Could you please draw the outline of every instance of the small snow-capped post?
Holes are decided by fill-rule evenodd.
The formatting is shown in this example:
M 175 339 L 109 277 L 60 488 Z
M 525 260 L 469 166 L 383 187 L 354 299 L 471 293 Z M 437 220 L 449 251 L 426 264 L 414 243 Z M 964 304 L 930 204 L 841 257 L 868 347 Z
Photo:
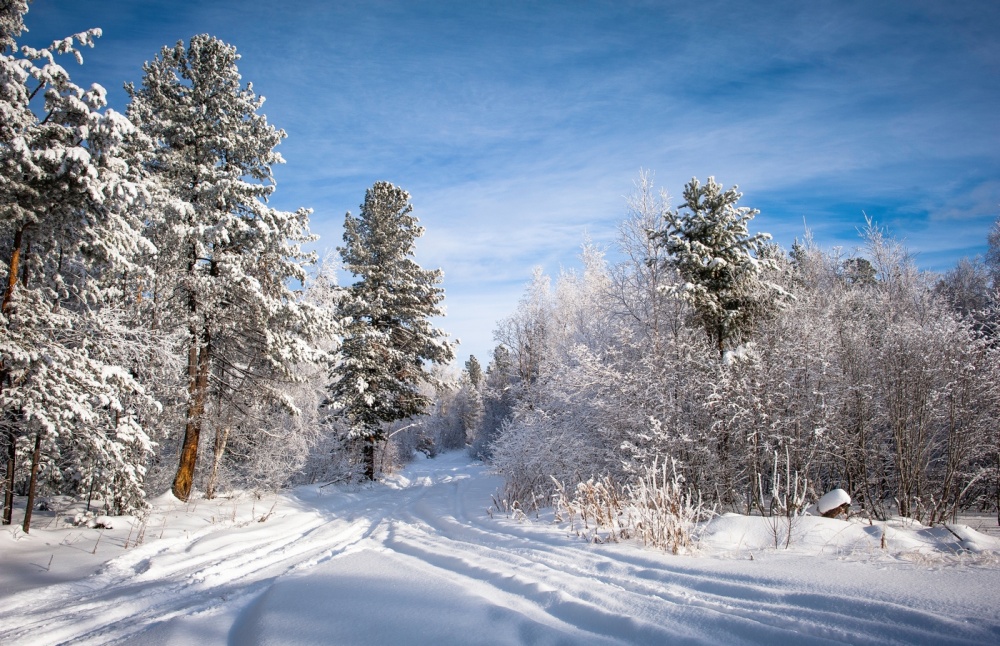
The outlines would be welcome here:
M 851 499 L 848 493 L 841 488 L 836 488 L 822 496 L 816 504 L 817 511 L 825 518 L 835 518 L 841 514 L 848 515 L 851 503 Z

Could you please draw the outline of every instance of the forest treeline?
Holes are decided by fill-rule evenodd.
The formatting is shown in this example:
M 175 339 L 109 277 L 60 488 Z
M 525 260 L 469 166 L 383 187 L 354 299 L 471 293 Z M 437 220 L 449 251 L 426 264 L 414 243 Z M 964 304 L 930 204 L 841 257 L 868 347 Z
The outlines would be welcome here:
M 548 501 L 556 490 L 601 477 L 625 485 L 667 462 L 690 493 L 721 512 L 770 513 L 777 489 L 804 484 L 812 501 L 833 488 L 844 488 L 865 512 L 880 519 L 896 513 L 928 523 L 947 521 L 963 509 L 998 511 L 1000 499 L 1000 220 L 992 227 L 987 260 L 964 260 L 943 276 L 918 271 L 905 249 L 869 220 L 857 254 L 823 250 L 807 235 L 787 252 L 747 229 L 755 211 L 737 205 L 740 194 L 713 181 L 688 183 L 680 209 L 673 209 L 646 173 L 638 182 L 616 246 L 621 261 L 610 265 L 601 250 L 584 245 L 581 271 L 563 271 L 553 282 L 538 270 L 515 312 L 497 325 L 495 353 L 486 372 L 473 365 L 462 398 L 475 453 L 489 459 L 506 479 L 506 502 Z
M 269 206 L 283 132 L 268 122 L 252 85 L 241 80 L 235 48 L 206 34 L 164 48 L 138 71 L 124 115 L 107 107 L 103 88 L 78 86 L 59 62 L 94 44 L 97 29 L 38 48 L 18 47 L 27 1 L 0 2 L 0 445 L 6 525 L 20 496 L 26 532 L 39 497 L 66 496 L 108 513 L 144 513 L 147 497 L 170 490 L 181 500 L 238 488 L 260 491 L 298 483 L 372 479 L 415 453 L 467 447 L 506 477 L 506 499 L 547 501 L 554 492 L 594 478 L 627 483 L 668 462 L 686 491 L 723 510 L 769 510 L 778 478 L 803 483 L 816 494 L 841 486 L 869 513 L 882 518 L 894 512 L 935 523 L 967 508 L 1000 508 L 1000 343 L 1000 221 L 992 228 L 986 261 L 965 260 L 943 276 L 918 271 L 901 246 L 869 221 L 859 253 L 825 251 L 807 237 L 786 252 L 749 228 L 756 211 L 739 205 L 741 194 L 710 179 L 687 184 L 680 208 L 672 208 L 644 174 L 622 222 L 615 264 L 594 246 L 584 245 L 581 271 L 564 271 L 553 281 L 538 271 L 517 309 L 496 328 L 496 348 L 486 369 L 472 356 L 459 376 L 449 371 L 455 345 L 429 321 L 443 312 L 442 274 L 414 263 L 415 240 L 423 234 L 406 191 L 382 180 L 367 189 L 357 215 L 346 214 L 339 261 L 317 259 L 306 207 L 288 213 Z M 351 286 L 337 285 L 340 269 L 354 277 Z
M 212 36 L 200 35 L 163 49 L 142 67 L 140 83 L 125 85 L 130 99 L 124 115 L 106 107 L 104 88 L 77 86 L 59 61 L 76 57 L 101 35 L 96 28 L 37 49 L 18 46 L 28 2 L 0 2 L 0 248 L 3 294 L 0 315 L 0 446 L 3 456 L 4 524 L 11 524 L 16 496 L 25 496 L 24 532 L 39 496 L 69 495 L 107 513 L 143 513 L 148 494 L 169 490 L 186 501 L 196 487 L 212 498 L 220 486 L 259 489 L 281 486 L 299 477 L 376 477 L 376 447 L 383 448 L 393 423 L 425 413 L 438 381 L 429 369 L 453 359 L 453 344 L 428 319 L 441 313 L 441 272 L 421 269 L 413 260 L 415 239 L 422 235 L 405 190 L 380 181 L 367 190 L 358 215 L 347 214 L 340 266 L 357 279 L 347 288 L 337 287 L 335 263 L 320 264 L 306 246 L 317 239 L 309 230 L 310 209 L 283 212 L 267 204 L 276 189 L 272 169 L 283 161 L 276 148 L 285 135 L 260 112 L 264 100 L 239 76 L 237 50 Z

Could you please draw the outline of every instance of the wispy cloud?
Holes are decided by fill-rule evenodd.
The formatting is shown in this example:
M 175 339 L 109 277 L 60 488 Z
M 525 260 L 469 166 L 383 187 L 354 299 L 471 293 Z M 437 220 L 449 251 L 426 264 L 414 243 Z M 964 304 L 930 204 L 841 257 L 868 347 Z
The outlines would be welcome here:
M 102 82 L 123 108 L 122 81 L 140 79 L 140 66 L 163 46 L 205 31 L 237 45 L 244 77 L 269 98 L 264 109 L 272 122 L 288 131 L 275 206 L 312 206 L 321 248 L 339 245 L 344 211 L 354 210 L 373 181 L 387 179 L 408 189 L 428 235 L 417 244 L 420 263 L 445 269 L 450 317 L 442 324 L 467 342 L 462 352 L 488 358 L 493 321 L 511 312 L 534 264 L 553 272 L 573 262 L 586 232 L 598 243 L 611 243 L 638 169 L 648 169 L 675 196 L 690 177 L 712 175 L 745 191 L 744 203 L 762 210 L 756 224 L 786 246 L 803 233 L 803 217 L 821 245 L 856 246 L 864 211 L 906 242 L 923 266 L 939 270 L 985 248 L 986 229 L 1000 211 L 1000 38 L 1000 5 L 987 0 L 949 5 L 930 1 L 808 3 L 790 0 L 763 4 L 720 0 L 700 2 L 484 2 L 462 0 L 286 3 L 93 0 L 37 0 L 28 19 L 34 37 L 44 40 L 92 26 L 103 26 L 106 33 L 75 78 Z

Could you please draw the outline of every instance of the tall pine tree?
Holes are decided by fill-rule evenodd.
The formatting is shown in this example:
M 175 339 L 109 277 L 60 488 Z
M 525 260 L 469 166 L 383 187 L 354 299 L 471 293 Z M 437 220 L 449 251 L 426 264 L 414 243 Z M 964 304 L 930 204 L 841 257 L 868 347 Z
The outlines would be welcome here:
M 158 321 L 184 331 L 186 407 L 184 438 L 172 492 L 185 501 L 191 493 L 201 432 L 214 413 L 216 468 L 231 430 L 254 422 L 233 416 L 255 414 L 253 409 L 271 403 L 290 405 L 279 386 L 294 377 L 294 365 L 320 359 L 313 337 L 334 332 L 333 320 L 320 309 L 300 300 L 290 284 L 305 280 L 305 266 L 316 259 L 300 247 L 314 238 L 308 229 L 309 211 L 281 212 L 266 205 L 275 188 L 271 167 L 284 161 L 274 149 L 286 135 L 258 112 L 265 100 L 254 93 L 252 84 L 242 85 L 235 48 L 213 37 L 199 34 L 185 47 L 183 42 L 164 48 L 152 62 L 145 64 L 142 87 L 127 86 L 131 97 L 128 115 L 153 141 L 155 148 L 146 166 L 168 197 L 162 210 L 150 214 L 148 227 L 159 252 L 151 260 L 157 275 L 155 301 L 159 304 Z
M 422 269 L 413 259 L 416 239 L 425 232 L 416 219 L 408 192 L 387 182 L 377 182 L 367 190 L 358 217 L 346 214 L 344 240 L 345 246 L 339 249 L 345 266 L 358 280 L 347 289 L 341 303 L 341 313 L 351 319 L 344 335 L 341 360 L 334 370 L 330 399 L 341 405 L 350 438 L 362 443 L 366 478 L 375 479 L 375 445 L 385 438 L 387 424 L 423 413 L 431 402 L 417 387 L 423 382 L 434 382 L 424 362 L 446 363 L 454 359 L 453 348 L 444 332 L 431 326 L 430 317 L 443 315 L 444 290 L 438 286 L 442 279 L 442 271 Z
M 755 209 L 736 206 L 742 195 L 736 186 L 726 190 L 710 176 L 704 186 L 694 177 L 683 189 L 685 211 L 669 210 L 664 213 L 661 229 L 651 233 L 652 240 L 667 254 L 665 265 L 675 268 L 683 282 L 669 289 L 692 304 L 699 322 L 722 357 L 729 342 L 741 340 L 757 317 L 766 312 L 782 293 L 781 288 L 764 280 L 764 270 L 775 267 L 773 261 L 762 254 L 763 244 L 772 237 L 766 233 L 748 234 L 748 224 L 759 212 Z
M 60 54 L 68 54 L 83 62 L 77 47 L 91 46 L 101 30 L 89 30 L 39 49 L 15 46 L 27 11 L 27 2 L 0 2 L 0 212 L 0 277 L 4 284 L 0 317 L 0 422 L 6 457 L 4 524 L 11 523 L 13 492 L 19 473 L 29 485 L 24 530 L 29 531 L 34 494 L 39 481 L 75 483 L 83 470 L 98 467 L 117 481 L 123 509 L 142 505 L 142 462 L 151 447 L 136 419 L 136 408 L 127 402 L 151 405 L 132 375 L 118 367 L 110 328 L 102 310 L 108 299 L 107 278 L 131 270 L 137 253 L 150 247 L 130 213 L 130 204 L 144 192 L 120 145 L 134 130 L 122 116 L 105 108 L 105 90 L 96 84 L 87 90 L 73 83 L 67 71 L 55 61 Z M 30 469 L 17 468 L 18 458 L 30 456 Z

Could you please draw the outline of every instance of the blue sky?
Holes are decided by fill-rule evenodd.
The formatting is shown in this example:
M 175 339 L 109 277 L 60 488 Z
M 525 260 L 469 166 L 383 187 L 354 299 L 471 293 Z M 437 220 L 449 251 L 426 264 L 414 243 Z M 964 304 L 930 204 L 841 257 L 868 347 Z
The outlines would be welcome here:
M 459 356 L 489 357 L 495 320 L 512 312 L 536 264 L 551 274 L 574 264 L 584 238 L 611 247 L 640 168 L 653 171 L 656 182 L 676 197 L 692 175 L 741 186 L 744 204 L 761 210 L 753 228 L 771 233 L 786 249 L 807 224 L 820 246 L 855 248 L 865 212 L 903 241 L 925 269 L 946 270 L 960 257 L 984 253 L 988 228 L 1000 211 L 1000 4 L 992 0 L 957 3 L 909 1 L 644 2 L 394 1 L 334 2 L 35 0 L 27 19 L 30 31 L 21 42 L 36 45 L 93 26 L 105 31 L 81 68 L 64 61 L 76 83 L 105 85 L 113 108 L 125 109 L 124 81 L 140 82 L 142 65 L 166 45 L 208 32 L 238 47 L 242 77 L 268 99 L 262 111 L 289 136 L 279 149 L 288 162 L 277 170 L 278 189 L 271 203 L 280 208 L 311 207 L 320 251 L 340 245 L 344 212 L 355 212 L 368 186 L 382 179 L 407 189 L 427 234 L 418 243 L 418 262 L 445 270 L 448 316 L 440 325 L 463 341 Z

